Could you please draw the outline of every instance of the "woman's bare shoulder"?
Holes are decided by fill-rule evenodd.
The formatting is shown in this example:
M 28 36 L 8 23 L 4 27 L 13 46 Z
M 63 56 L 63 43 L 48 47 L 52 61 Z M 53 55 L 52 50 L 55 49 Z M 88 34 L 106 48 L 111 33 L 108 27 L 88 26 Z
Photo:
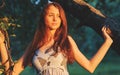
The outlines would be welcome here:
M 69 41 L 74 41 L 71 35 L 69 35 L 67 36 Z

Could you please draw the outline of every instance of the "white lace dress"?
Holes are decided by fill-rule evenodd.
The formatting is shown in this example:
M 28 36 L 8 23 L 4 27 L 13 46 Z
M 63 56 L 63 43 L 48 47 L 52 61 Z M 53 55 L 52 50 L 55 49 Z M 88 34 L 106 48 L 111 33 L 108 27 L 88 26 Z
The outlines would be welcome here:
M 46 52 L 44 53 L 39 50 L 38 49 L 35 53 L 34 57 L 33 58 L 33 64 L 36 68 L 38 73 L 38 75 L 69 75 L 68 71 L 67 70 L 67 64 L 66 66 L 67 62 L 67 60 L 66 57 L 60 52 L 56 54 L 58 55 L 53 56 L 54 51 L 52 50 L 48 52 Z

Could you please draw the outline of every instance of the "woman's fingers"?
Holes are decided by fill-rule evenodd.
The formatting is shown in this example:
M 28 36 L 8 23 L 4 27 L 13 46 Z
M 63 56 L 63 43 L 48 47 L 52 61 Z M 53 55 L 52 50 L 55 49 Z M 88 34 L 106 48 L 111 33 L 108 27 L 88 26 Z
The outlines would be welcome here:
M 110 28 L 106 28 L 106 32 L 111 36 L 112 36 L 112 30 L 111 32 Z
M 102 30 L 104 38 L 112 41 L 112 38 L 110 37 L 111 33 L 111 31 L 108 27 L 104 26 L 103 25 Z
M 105 38 L 105 39 L 109 37 L 109 35 L 108 35 L 106 26 L 103 26 L 102 30 L 103 34 L 103 35 Z
M 102 31 L 106 32 L 108 34 L 112 37 L 112 32 L 109 27 L 103 26 Z

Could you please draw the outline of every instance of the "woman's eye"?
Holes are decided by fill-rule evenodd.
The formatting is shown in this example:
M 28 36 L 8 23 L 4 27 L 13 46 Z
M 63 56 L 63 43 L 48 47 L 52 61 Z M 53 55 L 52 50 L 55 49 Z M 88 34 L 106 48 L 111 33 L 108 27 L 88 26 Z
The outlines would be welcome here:
M 60 17 L 60 15 L 58 14 L 55 16 Z
M 59 17 L 60 17 L 60 15 L 56 16 Z
M 49 15 L 50 17 L 54 15 Z

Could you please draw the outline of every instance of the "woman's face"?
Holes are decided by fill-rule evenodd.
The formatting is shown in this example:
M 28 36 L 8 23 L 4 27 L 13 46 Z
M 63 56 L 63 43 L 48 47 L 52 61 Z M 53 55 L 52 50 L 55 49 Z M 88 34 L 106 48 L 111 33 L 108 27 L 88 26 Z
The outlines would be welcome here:
M 48 8 L 46 15 L 45 16 L 45 25 L 51 30 L 55 30 L 60 27 L 61 23 L 61 20 L 59 10 L 58 8 L 52 5 Z

